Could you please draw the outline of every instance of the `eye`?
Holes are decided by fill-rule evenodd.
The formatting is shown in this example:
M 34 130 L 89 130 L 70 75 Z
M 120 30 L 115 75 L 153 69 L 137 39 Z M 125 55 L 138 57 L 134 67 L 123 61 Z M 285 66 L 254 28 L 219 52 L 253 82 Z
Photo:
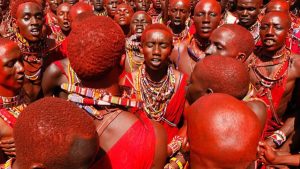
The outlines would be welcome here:
M 164 43 L 160 44 L 160 46 L 164 49 L 168 47 L 168 44 Z
M 248 9 L 250 10 L 248 11 L 255 11 L 257 9 L 253 7 L 252 7 Z
M 265 30 L 269 27 L 267 25 L 261 25 L 260 30 Z
M 199 17 L 204 15 L 204 13 L 203 12 L 199 12 L 197 15 L 198 17 L 199 15 Z
M 12 60 L 8 62 L 4 65 L 9 68 L 15 67 L 14 66 L 17 60 Z
M 213 12 L 209 14 L 210 16 L 215 17 L 216 15 L 216 13 L 213 13 Z
M 30 16 L 28 15 L 26 15 L 22 18 L 26 21 L 30 20 Z
M 279 25 L 275 25 L 275 29 L 280 30 L 284 29 Z
M 150 48 L 153 47 L 153 43 L 152 42 L 148 42 L 147 44 L 146 42 L 146 46 Z

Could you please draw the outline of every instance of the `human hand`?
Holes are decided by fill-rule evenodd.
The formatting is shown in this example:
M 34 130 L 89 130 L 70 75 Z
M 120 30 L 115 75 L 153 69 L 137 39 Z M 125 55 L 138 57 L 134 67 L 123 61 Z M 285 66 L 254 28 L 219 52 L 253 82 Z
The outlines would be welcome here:
M 270 146 L 265 142 L 259 142 L 258 151 L 258 157 L 260 161 L 266 164 L 275 164 L 276 162 L 277 157 L 278 155 L 276 153 L 275 149 Z
M 274 139 L 268 138 L 264 141 L 266 143 L 271 147 L 275 149 L 276 147 L 276 145 L 273 140 Z
M 15 143 L 14 138 L 10 138 L 8 139 L 4 139 L 0 141 L 0 147 L 4 153 L 5 154 L 9 156 L 14 156 L 16 155 L 15 150 L 16 150 L 15 145 Z

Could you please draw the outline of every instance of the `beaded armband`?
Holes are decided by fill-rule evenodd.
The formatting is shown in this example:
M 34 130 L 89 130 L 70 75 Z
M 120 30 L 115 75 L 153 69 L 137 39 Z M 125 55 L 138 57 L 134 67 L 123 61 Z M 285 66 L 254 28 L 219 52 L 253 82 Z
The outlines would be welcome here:
M 183 139 L 183 137 L 179 136 L 174 136 L 172 140 L 168 145 L 168 146 L 172 151 L 172 155 L 169 157 L 172 157 L 176 152 L 180 150 L 182 145 Z
M 169 160 L 172 161 L 173 161 L 178 165 L 179 169 L 183 169 L 183 164 L 179 161 L 181 160 L 179 160 L 175 157 L 174 157 Z
M 274 132 L 269 138 L 271 138 L 277 147 L 281 146 L 286 140 L 286 136 L 282 131 L 278 130 Z

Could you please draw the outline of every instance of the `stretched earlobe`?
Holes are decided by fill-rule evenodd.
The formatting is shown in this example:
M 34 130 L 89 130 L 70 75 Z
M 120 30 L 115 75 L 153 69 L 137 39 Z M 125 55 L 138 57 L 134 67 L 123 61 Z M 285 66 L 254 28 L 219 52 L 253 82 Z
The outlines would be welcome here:
M 211 94 L 214 93 L 212 89 L 210 88 L 208 88 L 206 92 L 207 94 Z
M 238 53 L 237 57 L 235 58 L 238 60 L 242 62 L 245 62 L 247 59 L 247 57 L 245 53 Z

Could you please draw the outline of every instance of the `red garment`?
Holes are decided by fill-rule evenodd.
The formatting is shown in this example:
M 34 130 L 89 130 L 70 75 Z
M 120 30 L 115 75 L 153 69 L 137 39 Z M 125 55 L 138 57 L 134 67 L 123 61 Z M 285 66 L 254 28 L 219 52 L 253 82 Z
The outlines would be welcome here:
M 6 109 L 4 108 L 2 109 L 0 109 L 0 118 L 2 118 L 9 126 L 13 128 L 16 122 L 17 118 L 11 113 Z
M 173 138 L 177 133 L 179 129 L 178 130 L 178 125 L 180 121 L 184 111 L 185 103 L 186 99 L 185 98 L 185 88 L 187 80 L 187 75 L 183 75 L 177 89 L 173 95 L 168 105 L 164 118 L 165 118 L 169 121 L 177 125 L 177 127 L 174 127 L 170 125 L 164 121 L 160 121 L 160 122 L 164 127 L 166 130 L 168 138 L 168 142 L 171 142 Z M 124 85 L 129 87 L 132 88 L 133 88 L 133 84 L 130 82 L 133 82 L 133 79 L 131 73 L 127 73 L 123 76 L 127 76 L 126 80 Z M 147 114 L 143 111 L 139 111 L 140 113 L 145 114 Z M 134 98 L 136 97 L 134 96 L 133 96 Z
M 106 154 L 105 156 L 100 159 L 96 159 L 95 163 L 91 169 L 150 169 L 153 163 L 154 158 L 155 154 L 155 150 L 156 140 L 154 128 L 150 120 L 146 118 L 141 117 L 141 119 L 137 120 Z

